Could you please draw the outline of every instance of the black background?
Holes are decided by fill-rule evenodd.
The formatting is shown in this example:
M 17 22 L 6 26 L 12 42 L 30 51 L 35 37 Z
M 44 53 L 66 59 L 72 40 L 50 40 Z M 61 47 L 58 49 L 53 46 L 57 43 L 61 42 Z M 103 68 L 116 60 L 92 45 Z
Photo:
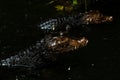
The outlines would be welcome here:
M 120 37 L 120 25 L 119 21 L 120 15 L 120 11 L 119 9 L 120 5 L 119 0 L 98 0 L 94 5 L 90 5 L 89 9 L 97 9 L 101 11 L 103 13 L 107 15 L 112 15 L 114 18 L 112 23 L 111 24 L 97 25 L 93 27 L 89 26 L 90 28 L 90 34 L 87 35 L 89 40 L 89 42 L 88 46 L 78 51 L 74 52 L 71 54 L 64 55 L 59 56 L 57 63 L 55 65 L 49 66 L 44 70 L 40 71 L 42 72 L 42 78 L 56 80 L 56 79 L 61 80 L 67 80 L 70 76 L 72 80 L 91 80 L 89 79 L 96 80 L 100 79 L 103 80 L 114 80 L 119 77 L 120 73 L 120 49 L 119 45 Z M 39 39 L 42 34 L 38 28 L 37 29 L 37 25 L 40 21 L 40 17 L 46 17 L 53 16 L 55 13 L 52 7 L 50 6 L 45 6 L 46 2 L 49 2 L 49 0 L 42 0 L 44 1 L 36 0 L 32 1 L 28 0 L 1 0 L 0 3 L 0 53 L 2 59 L 2 56 L 9 56 L 16 53 L 18 51 L 25 48 L 32 44 L 37 40 Z M 71 71 L 67 71 L 67 67 L 71 66 Z M 91 65 L 94 64 L 94 66 Z M 72 54 L 75 53 L 74 55 Z

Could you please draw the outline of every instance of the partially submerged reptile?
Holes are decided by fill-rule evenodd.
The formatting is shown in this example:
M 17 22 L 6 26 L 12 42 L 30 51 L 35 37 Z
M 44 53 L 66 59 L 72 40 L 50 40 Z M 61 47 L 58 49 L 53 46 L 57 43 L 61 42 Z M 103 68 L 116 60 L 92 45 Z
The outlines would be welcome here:
M 32 67 L 38 67 L 43 66 L 45 65 L 47 60 L 49 60 L 54 61 L 55 57 L 54 54 L 60 54 L 66 52 L 72 51 L 73 50 L 80 49 L 82 47 L 86 46 L 88 42 L 88 39 L 85 37 L 78 36 L 80 37 L 75 39 L 73 38 L 72 38 L 62 35 L 50 36 L 48 35 L 48 36 L 36 42 L 36 44 L 25 49 L 23 50 L 25 51 L 19 51 L 16 55 L 5 58 L 0 61 L 0 65 L 3 66 L 15 67 L 15 66 Z M 40 24 L 39 27 L 43 30 L 47 30 L 50 32 L 45 32 L 45 34 L 48 33 L 46 34 L 51 34 L 51 31 L 54 35 L 54 32 L 58 26 L 64 23 L 67 23 L 68 25 L 66 28 L 66 31 L 69 27 L 69 25 L 74 25 L 79 24 L 77 25 L 90 24 L 96 24 L 106 22 L 111 22 L 113 18 L 110 16 L 104 16 L 100 13 L 98 11 L 92 12 L 94 11 L 82 14 L 81 14 L 65 17 L 60 18 L 56 19 L 52 19 Z M 61 27 L 63 27 L 62 25 Z
M 113 18 L 112 16 L 106 16 L 101 13 L 97 10 L 95 11 L 90 11 L 85 13 L 85 14 L 81 19 L 82 22 L 83 20 L 83 24 L 98 24 L 106 22 L 110 22 L 114 19 Z
M 47 48 L 52 51 L 56 53 L 60 53 L 67 52 L 78 49 L 87 45 L 88 41 L 85 37 L 82 37 L 78 39 L 74 39 L 64 36 L 55 36 L 50 38 L 45 42 L 47 42 L 46 45 L 47 43 Z
M 81 13 L 73 15 L 64 16 L 59 18 L 60 17 L 50 19 L 44 22 L 39 24 L 38 27 L 39 27 L 43 30 L 48 30 L 46 31 L 53 30 L 60 28 L 63 28 L 68 27 L 64 25 L 72 25 L 74 28 L 74 26 L 78 26 L 92 24 L 99 24 L 103 23 L 112 22 L 113 20 L 113 16 L 107 16 L 103 14 L 99 11 L 98 10 L 92 11 L 91 9 L 91 11 L 83 13 Z

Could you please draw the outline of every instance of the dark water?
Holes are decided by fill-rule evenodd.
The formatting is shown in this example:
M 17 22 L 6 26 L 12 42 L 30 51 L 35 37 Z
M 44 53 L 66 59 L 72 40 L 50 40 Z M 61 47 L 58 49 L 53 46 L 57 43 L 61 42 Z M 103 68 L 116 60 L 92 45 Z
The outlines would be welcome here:
M 58 57 L 57 61 L 42 69 L 39 69 L 39 73 L 38 76 L 27 76 L 14 74 L 9 75 L 11 74 L 8 72 L 16 71 L 12 69 L 10 71 L 5 69 L 2 69 L 2 74 L 0 74 L 0 80 L 14 80 L 16 79 L 16 75 L 19 80 L 67 80 L 99 80 L 97 79 L 106 80 L 114 80 L 119 77 L 120 71 L 120 54 L 119 56 L 120 50 L 119 46 L 120 36 L 120 31 L 119 25 L 120 27 L 119 20 L 119 14 L 120 12 L 118 8 L 119 7 L 119 3 L 117 1 L 107 0 L 106 1 L 100 0 L 98 4 L 97 2 L 93 7 L 92 5 L 91 9 L 97 9 L 101 10 L 104 14 L 112 15 L 114 16 L 114 20 L 113 22 L 108 24 L 92 25 L 88 26 L 89 30 L 85 35 L 89 40 L 89 44 L 85 47 L 69 54 L 68 53 L 64 55 L 63 54 Z M 44 1 L 36 0 L 32 1 L 28 0 L 28 1 L 23 0 L 19 1 L 13 1 L 3 0 L 5 1 L 0 1 L 0 22 L 1 20 L 0 27 L 0 51 L 1 55 L 0 57 L 5 56 L 9 56 L 16 53 L 16 51 L 18 51 L 27 47 L 33 44 L 37 40 L 41 39 L 42 35 L 42 32 L 38 29 L 36 25 L 41 21 L 40 17 L 42 16 L 42 17 L 46 16 L 46 17 L 55 15 L 55 13 L 52 7 L 48 6 L 50 7 L 43 5 L 50 0 Z

